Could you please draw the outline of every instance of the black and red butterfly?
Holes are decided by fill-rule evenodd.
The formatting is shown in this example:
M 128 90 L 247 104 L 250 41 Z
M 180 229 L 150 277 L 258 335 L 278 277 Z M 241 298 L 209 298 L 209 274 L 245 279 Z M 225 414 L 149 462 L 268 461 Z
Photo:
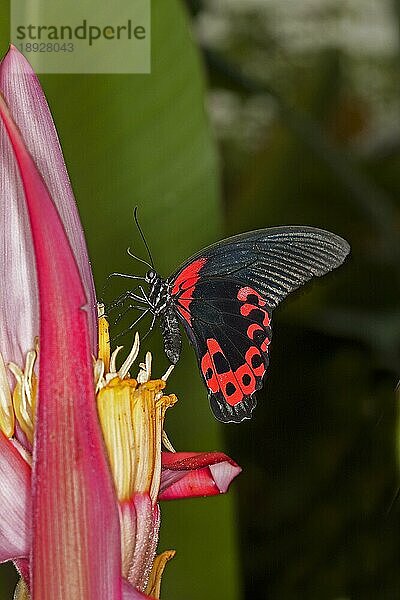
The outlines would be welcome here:
M 268 366 L 272 311 L 288 294 L 315 276 L 321 276 L 342 264 L 350 249 L 347 242 L 335 234 L 311 227 L 287 226 L 259 230 L 234 236 L 210 246 L 191 257 L 167 279 L 162 279 L 153 268 L 143 278 L 149 286 L 148 293 L 139 285 L 141 295 L 133 291 L 127 291 L 117 300 L 119 304 L 129 298 L 140 303 L 141 316 L 129 328 L 149 312 L 154 316 L 151 328 L 159 317 L 166 355 L 173 365 L 179 360 L 181 348 L 180 324 L 184 328 L 196 353 L 200 370 L 208 391 L 211 408 L 217 419 L 226 422 L 239 422 L 250 417 L 256 403 L 255 392 L 260 389 Z M 141 277 L 123 275 L 137 280 Z

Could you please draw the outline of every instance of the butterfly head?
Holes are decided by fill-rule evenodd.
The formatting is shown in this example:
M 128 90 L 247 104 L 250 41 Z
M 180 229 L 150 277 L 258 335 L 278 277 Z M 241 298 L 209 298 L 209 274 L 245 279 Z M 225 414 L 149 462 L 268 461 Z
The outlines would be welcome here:
M 141 290 L 150 311 L 155 315 L 159 315 L 165 308 L 168 302 L 169 296 L 169 288 L 167 284 L 153 268 L 146 273 L 144 278 L 146 283 L 149 285 L 149 289 L 148 296 Z
M 159 278 L 159 275 L 152 269 L 151 269 L 147 271 L 145 275 L 145 282 L 151 285 L 155 283 Z

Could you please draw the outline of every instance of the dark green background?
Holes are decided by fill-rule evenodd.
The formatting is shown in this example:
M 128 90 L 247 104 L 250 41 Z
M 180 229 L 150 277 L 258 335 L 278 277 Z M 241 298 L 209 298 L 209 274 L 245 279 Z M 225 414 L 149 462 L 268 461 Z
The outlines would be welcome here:
M 233 17 L 234 33 L 229 44 L 201 48 L 190 32 L 191 22 L 213 14 L 208 3 L 152 0 L 152 75 L 51 75 L 41 76 L 58 128 L 88 242 L 98 289 L 112 270 L 131 272 L 141 268 L 124 253 L 129 244 L 140 256 L 146 257 L 132 219 L 132 206 L 140 205 L 140 218 L 158 269 L 165 276 L 192 252 L 226 234 L 285 223 L 321 226 L 341 234 L 352 243 L 352 257 L 341 270 L 307 288 L 286 303 L 276 314 L 270 372 L 252 422 L 223 427 L 212 420 L 193 354 L 187 346 L 168 388 L 178 394 L 181 402 L 168 414 L 166 428 L 176 448 L 182 450 L 225 449 L 245 469 L 226 497 L 163 504 L 160 549 L 177 548 L 177 557 L 166 568 L 163 599 L 255 599 L 394 600 L 400 596 L 400 526 L 399 500 L 392 502 L 398 486 L 395 389 L 399 362 L 400 313 L 398 306 L 400 273 L 399 248 L 400 137 L 381 145 L 379 130 L 368 153 L 356 141 L 371 129 L 376 103 L 399 103 L 398 56 L 375 59 L 347 54 L 341 48 L 315 49 L 289 59 L 259 25 L 261 15 L 255 7 L 246 17 Z M 227 134 L 211 128 L 205 107 L 208 94 L 227 93 L 239 108 Z M 354 64 L 375 68 L 388 84 L 370 96 L 356 85 Z M 259 127 L 250 129 L 247 107 L 270 105 L 272 113 Z M 147 341 L 154 353 L 155 374 L 166 366 L 157 334 Z M 10 571 L 4 566 L 1 597 L 10 598 L 12 586 Z M 1 48 L 6 51 L 8 31 L 5 6 L 1 15 Z M 109 298 L 126 284 L 121 280 L 104 293 Z M 388 4 L 394 20 L 398 17 L 398 3 Z M 221 9 L 217 19 L 232 19 Z

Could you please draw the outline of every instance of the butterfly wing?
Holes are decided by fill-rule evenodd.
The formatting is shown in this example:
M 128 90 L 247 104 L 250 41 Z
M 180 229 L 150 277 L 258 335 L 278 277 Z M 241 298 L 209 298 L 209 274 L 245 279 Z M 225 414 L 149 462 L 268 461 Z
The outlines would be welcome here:
M 271 337 L 271 311 L 291 292 L 315 276 L 320 276 L 339 266 L 344 260 L 350 249 L 346 241 L 332 233 L 314 228 L 293 226 L 259 230 L 229 238 L 207 248 L 188 260 L 169 280 L 177 314 L 182 323 L 196 352 L 201 373 L 208 389 L 211 407 L 217 419 L 227 422 L 238 422 L 250 417 L 256 403 L 254 393 L 261 388 L 268 363 L 268 348 Z

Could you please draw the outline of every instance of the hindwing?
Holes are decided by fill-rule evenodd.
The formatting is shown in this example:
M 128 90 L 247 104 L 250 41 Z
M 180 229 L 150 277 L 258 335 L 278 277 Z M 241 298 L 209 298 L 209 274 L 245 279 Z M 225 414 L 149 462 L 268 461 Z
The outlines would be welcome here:
M 271 338 L 271 312 L 265 301 L 256 290 L 232 281 L 198 282 L 191 305 L 192 323 L 190 327 L 185 320 L 184 325 L 195 348 L 201 373 L 208 390 L 211 408 L 217 419 L 227 422 L 238 422 L 249 417 L 256 404 L 254 393 L 261 388 L 268 364 L 268 349 Z

